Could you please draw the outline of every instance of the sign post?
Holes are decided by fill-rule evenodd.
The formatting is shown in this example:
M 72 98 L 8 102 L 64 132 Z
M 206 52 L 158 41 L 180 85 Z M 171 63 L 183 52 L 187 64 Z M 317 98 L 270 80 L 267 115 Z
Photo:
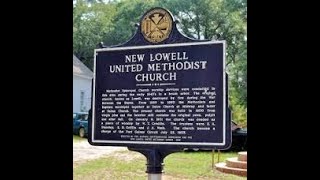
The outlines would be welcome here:
M 130 150 L 139 152 L 146 156 L 148 179 L 160 179 L 163 171 L 163 159 L 171 153 L 181 151 L 185 148 L 226 149 L 231 145 L 231 120 L 229 116 L 227 97 L 227 75 L 225 69 L 225 41 L 194 40 L 184 36 L 178 31 L 173 17 L 170 12 L 162 8 L 153 8 L 144 14 L 141 20 L 136 33 L 127 43 L 112 47 L 102 47 L 95 50 L 92 110 L 92 117 L 89 121 L 89 136 L 88 140 L 91 145 L 104 146 L 126 146 Z

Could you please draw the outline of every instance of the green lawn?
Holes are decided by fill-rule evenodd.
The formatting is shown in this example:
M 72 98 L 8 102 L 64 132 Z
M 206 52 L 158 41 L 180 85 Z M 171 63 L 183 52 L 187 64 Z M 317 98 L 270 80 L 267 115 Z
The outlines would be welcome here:
M 73 135 L 73 142 L 75 143 L 80 142 L 88 139 L 85 138 L 82 138 L 77 135 Z
M 146 168 L 146 159 L 141 155 L 139 153 L 127 151 L 115 153 L 111 156 L 89 161 L 74 167 L 73 174 L 75 180 L 104 179 L 125 179 L 144 180 L 148 177 L 145 172 Z M 212 152 L 182 152 L 180 153 L 175 153 L 170 155 L 165 158 L 164 175 L 164 179 L 199 179 L 232 180 L 244 180 L 247 178 L 222 173 L 211 168 L 212 166 Z M 226 158 L 231 157 L 236 157 L 238 153 L 227 153 L 223 152 L 220 157 L 220 161 L 225 161 Z M 215 156 L 217 159 L 217 152 Z

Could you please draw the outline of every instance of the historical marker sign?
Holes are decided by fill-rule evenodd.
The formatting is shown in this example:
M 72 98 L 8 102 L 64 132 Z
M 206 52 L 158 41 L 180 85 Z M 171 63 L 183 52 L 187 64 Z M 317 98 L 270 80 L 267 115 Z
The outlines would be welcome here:
M 170 44 L 155 44 L 166 40 L 170 37 L 172 24 L 172 16 L 161 9 L 151 11 L 142 18 L 141 32 L 140 36 L 154 45 L 126 46 L 110 48 L 95 49 L 93 93 L 92 122 L 90 124 L 90 133 L 89 142 L 94 145 L 144 146 L 181 147 L 198 147 L 225 148 L 229 146 L 231 141 L 230 134 L 230 124 L 227 120 L 227 90 L 225 66 L 225 41 L 190 42 Z

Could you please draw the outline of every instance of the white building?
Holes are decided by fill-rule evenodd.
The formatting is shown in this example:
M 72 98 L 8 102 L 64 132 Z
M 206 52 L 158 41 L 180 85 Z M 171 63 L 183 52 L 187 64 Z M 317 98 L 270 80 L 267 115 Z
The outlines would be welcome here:
M 93 72 L 87 67 L 74 55 L 73 56 L 73 112 L 85 112 L 89 110 L 91 106 L 91 84 L 93 76 Z

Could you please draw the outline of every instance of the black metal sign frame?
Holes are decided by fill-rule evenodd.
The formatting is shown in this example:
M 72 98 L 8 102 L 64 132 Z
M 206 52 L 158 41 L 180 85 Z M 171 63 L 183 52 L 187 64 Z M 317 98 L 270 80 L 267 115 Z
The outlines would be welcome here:
M 90 144 L 100 146 L 125 146 L 130 149 L 140 151 L 143 149 L 152 149 L 152 151 L 157 150 L 155 151 L 163 150 L 172 152 L 181 150 L 185 148 L 196 148 L 219 149 L 228 149 L 231 145 L 231 125 L 230 112 L 228 106 L 228 100 L 227 75 L 225 71 L 225 63 L 224 61 L 224 67 L 223 71 L 225 75 L 224 76 L 224 94 L 223 96 L 224 100 L 223 129 L 224 133 L 223 134 L 224 138 L 222 143 L 206 142 L 176 142 L 172 143 L 162 142 L 150 142 L 128 141 L 96 140 L 94 136 L 95 126 L 95 97 L 96 85 L 95 81 L 96 77 L 95 76 L 93 81 L 92 104 L 92 117 L 89 121 L 89 125 L 88 140 Z M 223 60 L 225 61 L 225 45 L 225 41 L 199 40 L 192 39 L 187 37 L 179 32 L 176 25 L 176 22 L 170 12 L 162 8 L 154 8 L 145 13 L 142 17 L 140 22 L 142 22 L 144 16 L 150 12 L 158 9 L 166 11 L 171 17 L 173 21 L 172 24 L 172 29 L 167 39 L 158 43 L 150 42 L 145 38 L 141 29 L 141 23 L 137 25 L 138 29 L 133 37 L 126 43 L 110 47 L 104 46 L 102 42 L 100 45 L 100 48 L 95 50 L 95 53 L 107 51 L 122 51 L 136 49 L 154 49 L 168 47 L 174 47 L 193 46 L 202 45 L 219 44 L 223 44 L 224 48 L 224 56 Z M 95 64 L 96 62 L 96 54 L 95 55 Z M 97 74 L 94 72 L 94 76 Z M 96 63 L 95 68 L 96 70 Z

